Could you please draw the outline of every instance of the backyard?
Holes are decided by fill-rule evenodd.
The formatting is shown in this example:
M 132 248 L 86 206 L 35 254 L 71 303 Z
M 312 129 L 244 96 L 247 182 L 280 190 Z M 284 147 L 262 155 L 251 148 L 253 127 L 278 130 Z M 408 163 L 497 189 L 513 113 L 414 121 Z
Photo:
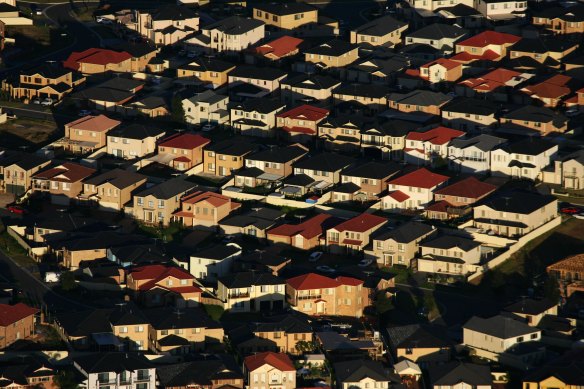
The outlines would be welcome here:
M 44 120 L 28 118 L 19 118 L 0 125 L 0 144 L 6 147 L 13 149 L 42 145 L 50 140 L 55 134 L 58 128 L 55 122 L 51 120 Z

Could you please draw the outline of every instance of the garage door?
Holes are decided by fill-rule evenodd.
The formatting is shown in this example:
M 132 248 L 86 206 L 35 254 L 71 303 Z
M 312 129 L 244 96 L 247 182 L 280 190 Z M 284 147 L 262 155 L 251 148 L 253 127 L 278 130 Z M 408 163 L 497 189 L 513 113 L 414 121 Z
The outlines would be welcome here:
M 99 209 L 104 211 L 115 212 L 119 211 L 119 208 L 117 203 L 111 202 L 101 202 L 100 200 L 99 205 Z
M 25 187 L 22 185 L 6 184 L 6 192 L 9 193 L 19 196 L 25 193 Z

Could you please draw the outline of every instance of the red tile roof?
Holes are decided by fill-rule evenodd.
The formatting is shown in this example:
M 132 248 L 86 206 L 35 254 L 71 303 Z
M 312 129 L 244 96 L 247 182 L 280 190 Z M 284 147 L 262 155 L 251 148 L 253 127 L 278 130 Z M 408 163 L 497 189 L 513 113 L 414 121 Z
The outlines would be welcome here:
M 344 276 L 340 276 L 335 279 L 342 285 L 355 286 L 361 285 L 365 282 L 362 280 L 351 277 Z
M 451 204 L 444 200 L 440 201 L 439 201 L 427 206 L 425 210 L 428 211 L 447 213 L 447 208 L 451 206 Z
M 104 115 L 92 116 L 94 115 L 88 115 L 66 124 L 65 126 L 75 129 L 82 130 L 99 132 L 103 132 L 108 131 L 121 124 L 121 122 L 110 118 Z
M 299 46 L 304 40 L 297 38 L 289 36 L 283 36 L 256 48 L 255 50 L 258 54 L 265 55 L 263 56 L 270 54 L 277 58 L 281 58 L 291 54 L 298 50 Z
M 417 187 L 429 189 L 434 187 L 447 181 L 449 177 L 431 172 L 425 168 L 421 168 L 415 171 L 404 175 L 395 179 L 388 181 L 388 185 L 393 185 L 413 187 Z
M 497 188 L 497 186 L 481 181 L 474 177 L 469 177 L 460 181 L 459 181 L 436 191 L 435 194 L 469 198 L 474 199 L 478 199 L 483 197 L 490 193 L 494 192 Z
M 117 52 L 112 50 L 97 48 L 91 48 L 81 52 L 72 52 L 68 58 L 63 63 L 63 67 L 78 71 L 81 63 L 93 64 L 97 65 L 118 64 L 133 58 L 130 54 L 124 51 L 122 52 Z
M 310 273 L 288 279 L 287 284 L 296 290 L 306 290 L 326 288 L 335 288 L 340 285 L 340 282 L 334 279 L 327 277 L 314 273 Z
M 558 99 L 567 95 L 571 93 L 571 88 L 567 84 L 573 79 L 567 76 L 561 75 L 556 75 L 540 83 L 533 85 L 527 86 L 521 89 L 522 91 L 535 96 L 542 98 L 551 98 Z
M 521 37 L 515 36 L 515 35 L 488 30 L 489 31 L 484 31 L 472 37 L 460 42 L 455 43 L 458 46 L 466 46 L 483 48 L 489 45 L 498 45 L 513 44 L 521 40 Z
M 280 118 L 289 118 L 311 121 L 315 121 L 323 119 L 329 115 L 329 110 L 309 105 L 302 105 L 289 110 L 278 114 L 277 117 Z
M 450 60 L 459 62 L 464 63 L 481 60 L 486 60 L 493 61 L 498 60 L 501 56 L 495 52 L 491 50 L 486 50 L 483 54 L 479 55 L 472 54 L 465 51 L 459 53 L 450 58 Z
M 159 145 L 161 147 L 165 147 L 191 150 L 195 148 L 201 147 L 211 142 L 210 140 L 199 135 L 193 134 L 177 134 L 179 135 L 174 135 L 162 141 Z
M 168 266 L 157 264 L 152 265 L 147 265 L 136 268 L 131 271 L 128 276 L 131 276 L 133 280 L 137 281 L 139 280 L 143 281 L 147 280 L 148 281 L 139 287 L 139 290 L 149 290 L 156 286 L 157 283 L 169 277 L 172 277 L 181 280 L 193 280 L 196 278 L 187 271 L 181 268 L 173 266 Z M 178 285 L 174 288 L 163 285 L 164 288 L 175 291 L 176 288 L 192 287 L 194 285 Z M 200 291 L 198 287 L 195 288 Z
M 300 235 L 307 239 L 310 239 L 322 235 L 324 231 L 325 222 L 333 217 L 327 214 L 321 213 L 299 224 L 283 224 L 268 231 L 268 235 L 275 235 L 291 237 L 296 235 Z
M 93 174 L 97 170 L 77 164 L 75 163 L 67 162 L 60 165 L 41 172 L 37 173 L 32 177 L 37 178 L 49 179 L 54 181 L 67 182 L 76 182 L 81 180 Z
M 357 232 L 364 232 L 387 222 L 387 219 L 383 217 L 374 215 L 367 213 L 363 213 L 337 225 L 334 229 L 340 232 L 346 231 Z
M 395 191 L 391 192 L 387 195 L 400 203 L 403 202 L 410 198 L 410 196 L 401 191 L 397 190 Z
M 226 204 L 231 202 L 231 198 L 217 193 L 211 192 L 206 191 L 206 192 L 201 191 L 197 191 L 186 196 L 181 199 L 181 203 L 195 204 L 203 201 L 207 202 L 216 207 Z
M 419 141 L 428 142 L 435 145 L 441 145 L 445 144 L 449 142 L 454 138 L 459 137 L 465 134 L 463 131 L 461 131 L 441 126 L 429 130 L 425 132 L 411 132 L 406 136 L 406 140 L 415 140 Z
M 363 241 L 354 239 L 345 239 L 340 243 L 342 244 L 355 246 L 359 246 L 363 244 Z
M 285 126 L 281 128 L 283 130 L 290 133 L 301 133 L 310 135 L 314 135 L 316 134 L 316 130 L 310 129 L 310 128 L 294 126 L 292 127 Z
M 39 310 L 22 303 L 18 303 L 14 305 L 0 304 L 0 326 L 5 327 L 10 325 L 39 312 Z
M 429 67 L 433 65 L 438 64 L 444 67 L 448 70 L 452 70 L 453 69 L 461 66 L 460 62 L 453 61 L 449 59 L 444 58 L 440 58 L 438 59 L 421 66 L 422 67 Z
M 249 356 L 244 359 L 244 364 L 247 370 L 251 372 L 266 364 L 270 365 L 278 370 L 287 372 L 296 370 L 294 365 L 290 359 L 286 354 L 282 353 L 266 352 L 261 353 Z
M 492 91 L 496 89 L 505 85 L 514 78 L 521 75 L 522 73 L 502 68 L 498 68 L 480 77 L 476 78 L 470 78 L 459 83 L 459 84 L 467 86 L 471 88 L 483 91 Z

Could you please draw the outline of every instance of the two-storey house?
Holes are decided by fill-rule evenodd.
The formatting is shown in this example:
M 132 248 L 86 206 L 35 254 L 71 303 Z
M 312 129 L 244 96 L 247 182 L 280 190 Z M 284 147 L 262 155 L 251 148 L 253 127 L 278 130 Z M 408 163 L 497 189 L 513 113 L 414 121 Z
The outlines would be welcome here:
M 367 44 L 373 46 L 381 46 L 390 47 L 400 43 L 402 35 L 408 27 L 408 23 L 397 20 L 389 14 L 375 19 L 355 29 L 350 31 L 350 42 L 354 44 Z
M 412 131 L 405 137 L 404 159 L 406 162 L 417 165 L 426 164 L 434 165 L 447 159 L 448 155 L 448 143 L 454 139 L 463 136 L 465 132 L 442 126 L 439 126 L 423 132 Z
M 223 141 L 210 143 L 205 146 L 203 153 L 203 173 L 223 177 L 229 176 L 243 167 L 247 156 L 257 151 L 259 146 L 242 140 L 228 139 Z
M 448 166 L 450 170 L 456 171 L 461 173 L 486 174 L 491 171 L 491 155 L 492 151 L 506 143 L 507 139 L 502 138 L 486 134 L 482 134 L 470 137 L 460 137 L 451 140 L 448 145 Z
M 161 141 L 158 145 L 158 157 L 163 158 L 165 163 L 177 170 L 182 171 L 188 170 L 202 163 L 203 161 L 203 149 L 211 140 L 197 134 L 184 133 L 172 136 Z
M 71 152 L 84 154 L 104 147 L 107 143 L 107 133 L 121 124 L 118 120 L 111 119 L 104 115 L 88 115 L 69 123 L 65 124 L 65 136 L 62 142 L 65 149 Z
M 208 90 L 189 98 L 184 99 L 182 102 L 183 109 L 185 113 L 185 122 L 191 125 L 203 125 L 208 123 L 218 125 L 226 124 L 229 120 L 229 112 L 228 108 L 229 98 L 228 96 L 220 95 L 213 91 Z
M 514 178 L 535 180 L 541 176 L 542 170 L 551 164 L 558 151 L 558 145 L 544 139 L 536 137 L 528 137 L 528 138 L 511 143 L 506 144 L 501 147 L 491 151 L 491 173 L 496 176 L 505 176 Z
M 230 126 L 243 135 L 261 137 L 271 137 L 275 136 L 275 129 L 277 125 L 276 115 L 285 109 L 286 105 L 276 100 L 265 98 L 256 98 L 232 105 L 230 109 Z
M 244 359 L 244 371 L 247 375 L 247 380 L 249 389 L 296 389 L 296 368 L 288 356 L 284 353 L 264 352 L 258 354 L 249 356 Z
M 103 210 L 116 212 L 122 210 L 126 204 L 130 202 L 135 191 L 141 189 L 146 183 L 146 176 L 133 172 L 120 169 L 114 169 L 90 178 L 83 181 L 83 193 L 78 196 L 80 203 L 96 203 Z
M 339 254 L 356 254 L 361 252 L 365 246 L 369 244 L 371 240 L 371 234 L 387 223 L 387 219 L 382 217 L 366 213 L 363 213 L 337 225 L 327 230 L 326 237 L 326 244 L 328 252 Z
M 48 193 L 53 204 L 69 204 L 70 200 L 75 200 L 79 194 L 83 191 L 83 181 L 95 173 L 96 170 L 76 163 L 67 162 L 37 173 L 32 176 L 32 191 Z
M 107 153 L 117 158 L 130 159 L 142 158 L 152 154 L 156 151 L 157 142 L 167 133 L 161 128 L 134 123 L 129 125 L 117 127 L 107 133 Z
M 218 225 L 219 221 L 226 217 L 232 212 L 240 207 L 241 204 L 230 200 L 231 198 L 217 193 L 206 191 L 197 191 L 185 196 L 181 200 L 181 209 L 173 213 L 174 220 L 179 222 L 186 227 L 203 228 L 214 228 Z
M 388 181 L 388 194 L 382 198 L 382 208 L 388 210 L 419 209 L 423 208 L 433 200 L 433 192 L 444 185 L 448 182 L 449 177 L 432 172 L 424 168 L 421 168 Z
M 223 303 L 224 308 L 232 312 L 256 312 L 258 311 L 267 312 L 280 310 L 284 308 L 286 304 L 285 287 L 286 281 L 270 273 L 252 272 L 238 272 L 219 278 L 217 288 L 217 296 Z

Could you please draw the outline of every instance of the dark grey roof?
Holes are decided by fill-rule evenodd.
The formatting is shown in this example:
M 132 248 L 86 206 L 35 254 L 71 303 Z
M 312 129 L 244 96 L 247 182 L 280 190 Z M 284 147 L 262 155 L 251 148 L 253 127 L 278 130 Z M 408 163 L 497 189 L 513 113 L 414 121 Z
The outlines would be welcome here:
M 542 299 L 526 298 L 519 301 L 509 305 L 505 307 L 506 311 L 519 314 L 538 315 L 558 305 L 557 302 L 552 301 L 548 299 Z
M 335 172 L 345 168 L 355 163 L 357 161 L 353 158 L 335 153 L 324 152 L 294 163 L 294 168 L 307 169 L 330 172 Z
M 190 8 L 184 6 L 171 4 L 161 5 L 157 10 L 151 11 L 151 16 L 152 20 L 156 21 L 165 20 L 163 21 L 170 20 L 174 21 L 185 20 L 194 18 L 198 18 L 198 14 Z
M 126 91 L 128 92 L 137 88 L 144 85 L 144 82 L 140 80 L 126 78 L 124 77 L 114 77 L 100 84 L 99 87 L 104 88 L 108 88 L 121 91 Z
M 563 41 L 557 38 L 544 40 L 539 38 L 532 39 L 528 38 L 523 38 L 513 45 L 509 50 L 513 51 L 517 51 L 531 53 L 535 53 L 544 54 L 552 52 L 563 52 L 578 44 L 571 42 Z
M 356 193 L 361 190 L 360 186 L 357 185 L 351 182 L 347 182 L 336 186 L 333 190 L 334 192 L 341 193 L 347 193 L 352 194 Z
M 504 119 L 510 119 L 517 120 L 538 122 L 545 123 L 553 122 L 554 126 L 558 127 L 562 127 L 568 120 L 565 116 L 545 107 L 538 107 L 527 105 L 515 110 L 505 115 Z
M 538 332 L 539 330 L 524 323 L 505 316 L 497 315 L 486 319 L 475 316 L 470 319 L 467 323 L 463 325 L 463 328 L 478 332 L 498 338 L 503 339 L 513 338 Z
M 425 90 L 416 90 L 405 94 L 399 93 L 392 93 L 388 95 L 388 100 L 398 102 L 396 103 L 413 105 L 426 106 L 441 105 L 451 100 L 451 97 L 440 92 L 437 92 Z
M 264 230 L 273 226 L 277 223 L 277 219 L 281 218 L 286 214 L 282 211 L 264 207 L 256 210 L 251 210 L 244 214 L 240 215 L 229 216 L 220 221 L 219 225 L 224 225 L 240 227 L 245 227 L 253 225 L 257 229 Z
M 230 108 L 247 112 L 253 112 L 253 111 L 264 114 L 268 114 L 284 107 L 286 105 L 277 100 L 262 97 L 262 98 L 249 99 L 242 103 L 233 104 Z
M 223 72 L 235 67 L 235 65 L 231 63 L 214 58 L 201 57 L 194 59 L 186 65 L 177 67 L 180 69 L 185 69 L 204 72 L 206 71 Z
M 337 39 L 332 40 L 321 44 L 312 48 L 305 50 L 305 53 L 310 54 L 323 55 L 336 57 L 347 53 L 357 48 L 357 46 L 345 41 Z
M 371 340 L 353 340 L 345 336 L 333 331 L 328 331 L 326 332 L 317 332 L 316 335 L 322 345 L 322 348 L 326 351 L 342 351 L 340 352 L 349 351 L 355 351 L 371 349 L 375 348 L 375 346 Z
M 10 165 L 13 164 L 25 170 L 29 170 L 38 166 L 44 164 L 49 161 L 46 157 L 35 154 L 21 154 L 19 158 L 15 159 Z
M 342 127 L 347 127 L 354 128 L 360 130 L 368 125 L 373 119 L 359 115 L 331 115 L 322 120 L 318 125 L 321 127 L 335 128 Z
M 97 353 L 88 355 L 86 354 L 73 358 L 74 363 L 80 366 L 85 372 L 90 373 L 113 372 L 119 373 L 125 371 L 136 371 L 142 369 L 149 369 L 154 367 L 143 354 L 129 353 L 121 353 L 111 352 L 109 353 Z
M 242 35 L 247 33 L 254 29 L 255 29 L 265 24 L 258 20 L 237 16 L 232 16 L 225 19 L 216 22 L 206 26 L 201 27 L 202 30 L 211 30 L 216 29 L 225 33 L 229 35 Z
M 488 151 L 492 150 L 501 145 L 507 142 L 507 139 L 497 137 L 490 135 L 485 134 L 481 134 L 470 138 L 456 138 L 451 140 L 449 146 L 455 147 L 460 149 L 464 149 L 470 147 L 476 147 L 483 151 Z
M 208 144 L 205 148 L 205 150 L 212 151 L 221 154 L 236 156 L 242 156 L 255 151 L 258 149 L 258 145 L 246 141 L 238 140 L 233 140 L 229 139 L 220 142 Z
M 135 196 L 140 197 L 144 197 L 152 195 L 157 199 L 169 199 L 175 196 L 182 195 L 191 190 L 197 187 L 197 185 L 184 179 L 180 177 L 176 177 L 153 186 L 136 194 Z
M 407 68 L 410 64 L 409 59 L 401 55 L 397 54 L 386 58 L 366 58 L 355 62 L 346 68 L 350 71 L 355 71 L 369 73 L 369 74 L 376 73 L 382 73 L 387 76 L 391 75 L 393 72 L 397 72 Z
M 444 38 L 453 39 L 458 39 L 462 37 L 469 32 L 465 29 L 460 27 L 447 24 L 439 23 L 434 23 L 427 26 L 421 28 L 407 35 L 408 38 L 434 39 L 437 40 Z
M 119 126 L 112 130 L 107 133 L 108 137 L 110 136 L 123 138 L 136 139 L 145 139 L 149 137 L 155 137 L 159 135 L 162 135 L 166 132 L 163 129 L 156 127 L 144 125 L 142 124 L 133 123 L 126 126 L 121 127 Z
M 135 93 L 131 92 L 98 86 L 96 87 L 91 87 L 81 91 L 75 93 L 70 97 L 78 99 L 83 99 L 116 103 L 120 103 L 133 97 Z
M 258 4 L 254 5 L 254 9 L 258 9 L 275 15 L 283 16 L 313 11 L 317 9 L 308 4 L 300 2 L 286 2 L 284 3 L 268 3 Z
M 84 184 L 97 185 L 101 185 L 107 183 L 109 183 L 117 188 L 122 189 L 135 184 L 147 178 L 146 176 L 133 172 L 120 169 L 114 169 L 88 179 L 84 181 Z
M 370 134 L 374 134 L 385 135 L 395 137 L 404 137 L 410 132 L 420 128 L 418 124 L 408 121 L 397 119 L 393 119 L 381 123 L 377 122 L 370 124 L 367 129 L 360 131 L 363 133 Z
M 524 214 L 530 214 L 557 200 L 553 195 L 544 195 L 537 193 L 518 190 L 498 193 L 499 195 L 489 198 L 481 203 L 494 210 L 504 212 Z
M 247 157 L 248 160 L 261 161 L 268 162 L 285 163 L 289 162 L 302 156 L 307 153 L 307 150 L 303 147 L 295 144 L 284 147 L 274 147 L 258 152 Z
M 377 382 L 400 382 L 399 377 L 397 377 L 388 370 L 384 368 L 381 362 L 369 360 L 351 360 L 349 361 L 338 362 L 333 365 L 336 378 L 340 383 L 348 383 L 359 382 L 365 378 L 370 378 Z
M 438 364 L 430 366 L 428 370 L 431 386 L 454 386 L 463 383 L 473 387 L 484 386 L 492 386 L 493 380 L 489 365 L 480 365 L 455 361 L 452 361 L 445 364 L 438 365 Z
M 419 324 L 411 324 L 407 325 L 390 327 L 386 328 L 388 339 L 391 345 L 394 349 L 399 348 L 430 348 L 447 347 L 451 346 L 451 343 L 435 330 L 428 326 L 423 326 Z
M 272 81 L 282 77 L 286 76 L 287 73 L 282 70 L 278 68 L 270 67 L 263 67 L 244 65 L 240 65 L 242 66 L 237 66 L 234 70 L 229 73 L 229 77 L 249 78 L 263 80 L 267 80 Z
M 66 74 L 71 73 L 71 70 L 64 68 L 63 67 L 45 63 L 45 64 L 35 66 L 22 69 L 19 74 L 25 75 L 29 75 L 31 76 L 35 74 L 39 74 L 44 77 L 53 79 L 58 78 Z
M 418 239 L 430 233 L 436 229 L 433 226 L 417 222 L 409 222 L 391 230 L 378 230 L 371 238 L 375 240 L 383 240 L 383 241 L 391 239 L 399 243 L 408 243 Z
M 220 324 L 212 320 L 211 320 L 203 310 L 199 308 L 190 308 L 182 310 L 178 310 L 173 307 L 162 307 L 164 308 L 145 309 L 143 312 L 155 330 L 174 329 L 209 328 L 219 328 Z
M 524 382 L 540 382 L 548 378 L 553 377 L 568 385 L 575 386 L 580 386 L 584 385 L 584 356 L 580 350 L 580 354 L 576 353 L 565 353 L 563 357 L 557 359 L 545 366 L 538 368 L 524 379 Z
M 351 168 L 347 168 L 342 174 L 344 176 L 357 177 L 375 179 L 383 179 L 388 177 L 398 172 L 401 169 L 396 164 L 385 162 L 380 162 L 371 161 L 362 164 Z
M 211 354 L 207 354 L 200 359 L 193 361 L 163 365 L 157 365 L 157 374 L 162 387 L 208 387 L 212 385 L 214 380 L 227 379 L 242 379 L 244 378 L 232 355 L 224 354 L 215 355 Z
M 386 15 L 371 21 L 362 25 L 354 30 L 356 33 L 361 34 L 372 36 L 384 36 L 394 31 L 407 25 L 407 23 L 397 20 L 390 15 Z
M 318 75 L 298 74 L 296 75 L 292 75 L 287 78 L 281 82 L 281 85 L 289 85 L 295 88 L 303 88 L 317 90 L 334 88 L 333 87 L 340 84 L 340 81 L 327 75 Z
M 486 116 L 495 115 L 498 109 L 498 105 L 488 100 L 473 98 L 465 97 L 461 97 L 453 100 L 441 107 L 441 112 L 452 112 Z M 445 119 L 447 117 L 444 115 Z
M 542 11 L 535 13 L 535 17 L 547 18 L 552 19 L 558 18 L 565 21 L 570 22 L 580 22 L 584 21 L 584 4 L 580 4 L 582 3 L 569 7 L 551 7 L 547 8 Z
M 450 235 L 443 235 L 434 239 L 421 243 L 420 246 L 433 248 L 444 249 L 459 248 L 465 251 L 469 251 L 479 246 L 480 246 L 480 242 L 471 239 L 458 236 Z
M 236 288 L 244 288 L 261 285 L 282 285 L 286 283 L 284 280 L 270 273 L 250 272 L 243 272 L 233 273 L 227 276 L 220 278 L 218 281 L 229 289 Z
M 535 156 L 545 152 L 556 146 L 555 144 L 545 139 L 538 137 L 529 137 L 519 141 L 507 144 L 501 148 L 511 154 L 515 154 L 530 155 Z
M 212 104 L 223 100 L 228 99 L 228 97 L 223 95 L 221 95 L 211 90 L 207 90 L 203 92 L 195 95 L 187 99 L 189 100 L 189 101 L 194 103 L 198 102 L 202 102 Z
M 457 17 L 478 16 L 482 16 L 481 12 L 470 6 L 460 3 L 452 7 L 445 7 L 439 8 L 435 10 L 436 13 L 442 10 L 446 11 Z
M 333 90 L 333 94 L 337 94 L 344 95 L 364 97 L 377 99 L 385 97 L 389 92 L 389 90 L 386 86 L 374 84 L 343 83 L 337 87 Z
M 235 254 L 241 251 L 241 248 L 233 245 L 216 245 L 193 253 L 190 255 L 197 258 L 201 258 L 217 260 L 222 260 Z
M 310 184 L 314 182 L 315 180 L 309 176 L 304 174 L 297 174 L 299 175 L 295 175 L 287 177 L 283 182 L 284 185 L 299 186 L 303 187 Z

